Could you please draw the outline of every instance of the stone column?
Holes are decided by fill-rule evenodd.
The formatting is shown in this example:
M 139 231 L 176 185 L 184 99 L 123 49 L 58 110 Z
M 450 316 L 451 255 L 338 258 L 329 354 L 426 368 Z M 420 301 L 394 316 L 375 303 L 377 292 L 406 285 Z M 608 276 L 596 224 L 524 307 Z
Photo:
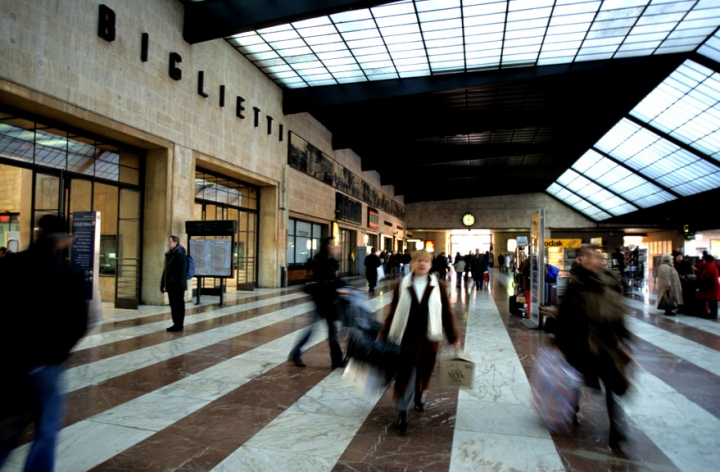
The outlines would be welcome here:
M 260 207 L 258 237 L 258 287 L 270 288 L 280 286 L 280 265 L 286 264 L 284 252 L 286 233 L 286 229 L 279 217 L 283 214 L 279 210 L 279 196 L 278 187 L 274 186 L 260 187 Z
M 167 298 L 159 290 L 165 253 L 167 249 L 166 243 L 168 236 L 173 234 L 179 237 L 183 246 L 187 248 L 187 237 L 185 233 L 185 221 L 191 219 L 194 202 L 194 178 L 195 168 L 192 150 L 175 145 L 172 149 L 160 149 L 152 150 L 147 153 L 144 210 L 141 303 L 151 305 L 167 305 Z

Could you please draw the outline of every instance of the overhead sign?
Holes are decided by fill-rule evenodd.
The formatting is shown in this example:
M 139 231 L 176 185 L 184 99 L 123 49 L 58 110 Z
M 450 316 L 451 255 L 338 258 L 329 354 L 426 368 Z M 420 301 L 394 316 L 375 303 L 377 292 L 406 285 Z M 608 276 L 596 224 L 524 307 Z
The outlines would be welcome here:
M 532 215 L 531 226 L 531 237 L 537 239 L 538 239 L 539 235 L 539 225 L 540 227 L 539 218 L 539 213 L 533 213 Z
M 548 239 L 550 240 L 545 240 L 544 245 L 547 248 L 553 247 L 564 248 L 580 248 L 582 245 L 582 239 Z

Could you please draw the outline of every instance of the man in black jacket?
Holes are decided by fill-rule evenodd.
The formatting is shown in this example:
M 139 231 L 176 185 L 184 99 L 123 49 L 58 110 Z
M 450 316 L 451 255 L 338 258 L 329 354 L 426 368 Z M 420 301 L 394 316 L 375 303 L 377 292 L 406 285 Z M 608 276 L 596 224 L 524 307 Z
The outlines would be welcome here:
M 35 426 L 34 440 L 26 459 L 25 470 L 54 470 L 57 435 L 63 424 L 63 398 L 61 385 L 62 365 L 72 348 L 87 330 L 88 313 L 80 279 L 63 261 L 62 252 L 71 242 L 64 219 L 54 215 L 45 215 L 38 221 L 39 235 L 29 249 L 0 259 L 0 289 L 2 293 L 3 307 L 1 312 L 0 347 L 0 422 L 4 427 L 0 432 L 0 470 L 23 429 L 28 411 Z
M 367 279 L 369 288 L 368 293 L 373 296 L 374 290 L 377 284 L 378 274 L 377 270 L 381 263 L 379 258 L 375 252 L 375 248 L 371 247 L 369 252 L 365 259 L 364 264 L 366 271 L 366 279 Z
M 168 250 L 165 255 L 165 260 L 160 289 L 163 293 L 167 290 L 172 315 L 173 325 L 166 330 L 169 332 L 178 332 L 184 329 L 185 303 L 184 297 L 187 286 L 188 260 L 186 251 L 179 243 L 179 238 L 173 235 L 169 237 L 167 242 Z

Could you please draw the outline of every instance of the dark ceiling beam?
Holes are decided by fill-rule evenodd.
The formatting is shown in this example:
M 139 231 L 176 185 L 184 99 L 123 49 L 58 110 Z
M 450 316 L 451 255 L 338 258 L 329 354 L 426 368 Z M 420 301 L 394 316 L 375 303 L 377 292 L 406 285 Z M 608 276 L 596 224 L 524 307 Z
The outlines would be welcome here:
M 360 147 L 373 143 L 382 144 L 388 142 L 397 143 L 401 140 L 410 141 L 425 138 L 439 138 L 482 133 L 513 129 L 566 126 L 584 126 L 576 118 L 567 113 L 555 113 L 551 110 L 525 111 L 518 113 L 517 111 L 507 112 L 495 110 L 480 110 L 478 111 L 460 111 L 438 115 L 396 115 L 392 114 L 379 116 L 377 121 L 342 125 L 340 130 L 334 130 L 332 138 L 332 146 L 334 150 Z
M 617 69 L 619 73 L 630 64 L 646 67 L 667 67 L 669 71 L 677 67 L 689 55 L 684 53 L 643 57 L 583 62 L 568 64 L 513 68 L 489 71 L 441 75 L 435 76 L 388 80 L 283 90 L 283 114 L 310 112 L 318 108 L 348 105 L 376 100 L 488 85 L 546 77 L 565 76 L 569 73 Z M 387 113 L 387 110 L 378 110 L 378 114 Z
M 454 145 L 430 143 L 415 143 L 405 146 L 372 149 L 367 147 L 356 150 L 363 160 L 363 170 L 377 170 L 379 163 L 384 167 L 396 167 L 400 169 L 429 165 L 473 161 L 503 157 L 516 157 L 528 155 L 549 154 L 568 154 L 569 143 L 559 141 L 554 143 L 530 144 L 513 143 L 497 144 L 464 144 Z
M 183 36 L 188 43 L 193 44 L 265 28 L 352 10 L 368 8 L 388 3 L 388 0 L 251 0 L 206 0 L 199 2 L 185 2 Z
M 415 182 L 406 184 L 399 192 L 396 188 L 396 195 L 403 195 L 405 203 L 429 202 L 492 196 L 514 195 L 543 192 L 555 180 L 547 179 L 532 180 L 533 186 L 522 186 L 515 182 L 489 182 L 478 179 L 469 179 L 461 185 L 457 183 L 450 187 L 429 183 Z
M 438 166 L 416 167 L 405 170 L 402 174 L 402 178 L 415 182 L 424 176 L 432 178 L 433 182 L 439 182 L 461 179 L 488 178 L 515 176 L 519 174 L 524 174 L 536 172 L 552 172 L 563 171 L 567 169 L 567 164 L 561 163 L 555 163 L 551 164 L 512 165 L 470 166 Z M 387 185 L 387 184 L 381 181 L 382 185 Z

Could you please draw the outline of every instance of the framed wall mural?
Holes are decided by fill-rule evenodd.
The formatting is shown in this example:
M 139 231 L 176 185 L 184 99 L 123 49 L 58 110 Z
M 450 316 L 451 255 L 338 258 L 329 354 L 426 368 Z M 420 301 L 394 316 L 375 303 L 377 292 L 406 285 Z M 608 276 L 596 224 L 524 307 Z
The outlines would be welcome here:
M 405 216 L 404 207 L 399 203 L 371 185 L 345 167 L 335 161 L 308 142 L 291 132 L 289 141 L 288 164 L 293 168 L 309 175 L 344 193 L 362 201 L 370 206 L 381 210 L 404 221 Z

